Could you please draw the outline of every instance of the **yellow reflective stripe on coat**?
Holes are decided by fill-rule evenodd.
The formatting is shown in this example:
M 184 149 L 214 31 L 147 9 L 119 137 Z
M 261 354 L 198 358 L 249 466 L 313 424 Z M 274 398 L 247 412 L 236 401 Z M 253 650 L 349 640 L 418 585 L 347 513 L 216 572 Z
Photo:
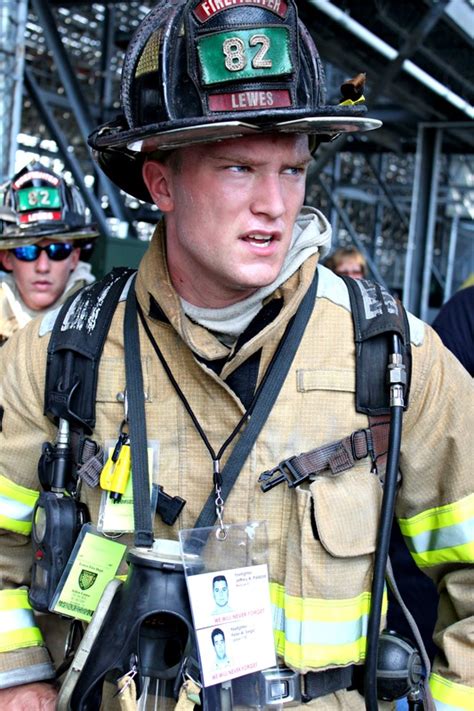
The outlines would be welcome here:
M 0 528 L 25 535 L 30 535 L 32 526 L 32 515 L 35 503 L 39 495 L 38 491 L 32 490 L 21 486 L 12 482 L 4 476 L 0 474 Z
M 36 625 L 33 611 L 29 603 L 26 590 L 22 589 L 20 590 L 6 590 L 0 591 L 0 652 L 4 652 L 13 651 L 22 648 L 43 645 L 43 640 L 42 635 L 39 629 Z
M 449 681 L 437 674 L 431 674 L 430 679 L 430 686 L 432 694 L 436 704 L 436 711 L 472 711 L 474 708 L 474 688 L 465 686 L 454 682 Z
M 457 502 L 425 511 L 411 518 L 398 520 L 407 545 L 417 565 L 422 568 L 443 563 L 474 563 L 474 494 Z
M 339 665 L 359 662 L 365 658 L 367 626 L 370 607 L 370 592 L 365 592 L 355 598 L 333 600 L 310 598 L 300 598 L 286 594 L 283 586 L 272 582 L 270 588 L 273 611 L 273 624 L 277 653 L 284 658 L 285 662 L 298 669 L 307 668 L 315 669 L 329 665 Z M 387 597 L 384 593 L 384 613 L 387 608 Z

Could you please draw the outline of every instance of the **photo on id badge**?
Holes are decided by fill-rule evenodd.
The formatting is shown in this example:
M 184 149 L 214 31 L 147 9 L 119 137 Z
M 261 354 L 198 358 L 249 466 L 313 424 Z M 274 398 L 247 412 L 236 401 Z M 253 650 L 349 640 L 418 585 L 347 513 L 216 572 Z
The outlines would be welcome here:
M 267 565 L 257 565 L 242 568 L 218 571 L 190 576 L 187 580 L 202 668 L 204 685 L 208 686 L 264 669 L 275 664 L 275 656 Z

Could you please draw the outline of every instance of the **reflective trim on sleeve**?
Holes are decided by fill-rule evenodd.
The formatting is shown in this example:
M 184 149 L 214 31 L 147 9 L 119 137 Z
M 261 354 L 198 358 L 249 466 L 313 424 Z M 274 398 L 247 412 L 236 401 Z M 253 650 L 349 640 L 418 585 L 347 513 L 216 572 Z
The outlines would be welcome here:
M 415 561 L 420 568 L 427 567 L 443 563 L 474 563 L 474 494 L 457 502 L 425 511 L 412 518 L 399 519 L 400 530 L 404 536 L 407 545 Z
M 474 708 L 474 688 L 465 686 L 454 682 L 449 681 L 437 674 L 431 674 L 430 679 L 430 686 L 436 705 L 437 711 L 472 711 Z
M 0 474 L 0 528 L 25 535 L 30 535 L 32 526 L 32 515 L 35 504 L 39 494 L 38 492 L 16 484 L 8 479 L 4 476 Z
M 10 670 L 4 672 L 0 672 L 0 689 L 9 688 L 13 686 L 40 681 L 51 680 L 56 678 L 55 670 L 52 663 L 42 663 L 16 669 Z
M 6 652 L 33 646 L 39 646 L 43 644 L 43 638 L 41 633 L 35 622 L 33 611 L 29 603 L 26 590 L 22 589 L 18 590 L 6 590 L 0 591 L 0 652 Z
M 298 598 L 286 594 L 283 586 L 273 582 L 270 586 L 273 611 L 273 622 L 277 653 L 284 658 L 286 663 L 299 669 L 315 669 L 333 665 L 343 665 L 359 662 L 365 658 L 367 626 L 370 609 L 370 593 L 366 592 L 354 598 L 333 600 L 310 598 Z M 387 598 L 385 593 L 383 608 L 385 614 L 387 607 Z

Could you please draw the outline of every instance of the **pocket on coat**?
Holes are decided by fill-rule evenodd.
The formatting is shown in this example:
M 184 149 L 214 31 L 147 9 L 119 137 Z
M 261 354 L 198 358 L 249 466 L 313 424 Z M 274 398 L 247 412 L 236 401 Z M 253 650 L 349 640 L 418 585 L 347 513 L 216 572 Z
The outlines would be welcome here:
M 125 388 L 125 365 L 123 357 L 117 357 L 103 356 L 101 359 L 97 390 L 97 402 L 109 403 L 112 402 L 122 402 L 123 395 Z M 151 358 L 147 356 L 141 358 L 145 399 L 145 403 L 151 402 L 153 398 L 150 373 L 151 363 Z
M 378 477 L 365 468 L 357 467 L 338 476 L 332 477 L 319 476 L 311 485 L 310 490 L 312 498 L 314 518 L 320 541 L 325 550 L 334 558 L 343 558 L 367 555 L 375 551 L 382 496 L 382 488 Z

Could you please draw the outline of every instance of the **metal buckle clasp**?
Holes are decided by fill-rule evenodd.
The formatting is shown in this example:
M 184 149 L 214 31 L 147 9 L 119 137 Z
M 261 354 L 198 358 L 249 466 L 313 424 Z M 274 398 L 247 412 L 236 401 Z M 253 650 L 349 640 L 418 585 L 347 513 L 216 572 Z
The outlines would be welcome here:
M 269 706 L 275 706 L 279 704 L 283 704 L 288 707 L 294 706 L 298 706 L 302 701 L 300 685 L 300 675 L 299 673 L 285 667 L 276 667 L 267 669 L 261 672 L 263 677 L 265 686 L 265 704 Z

